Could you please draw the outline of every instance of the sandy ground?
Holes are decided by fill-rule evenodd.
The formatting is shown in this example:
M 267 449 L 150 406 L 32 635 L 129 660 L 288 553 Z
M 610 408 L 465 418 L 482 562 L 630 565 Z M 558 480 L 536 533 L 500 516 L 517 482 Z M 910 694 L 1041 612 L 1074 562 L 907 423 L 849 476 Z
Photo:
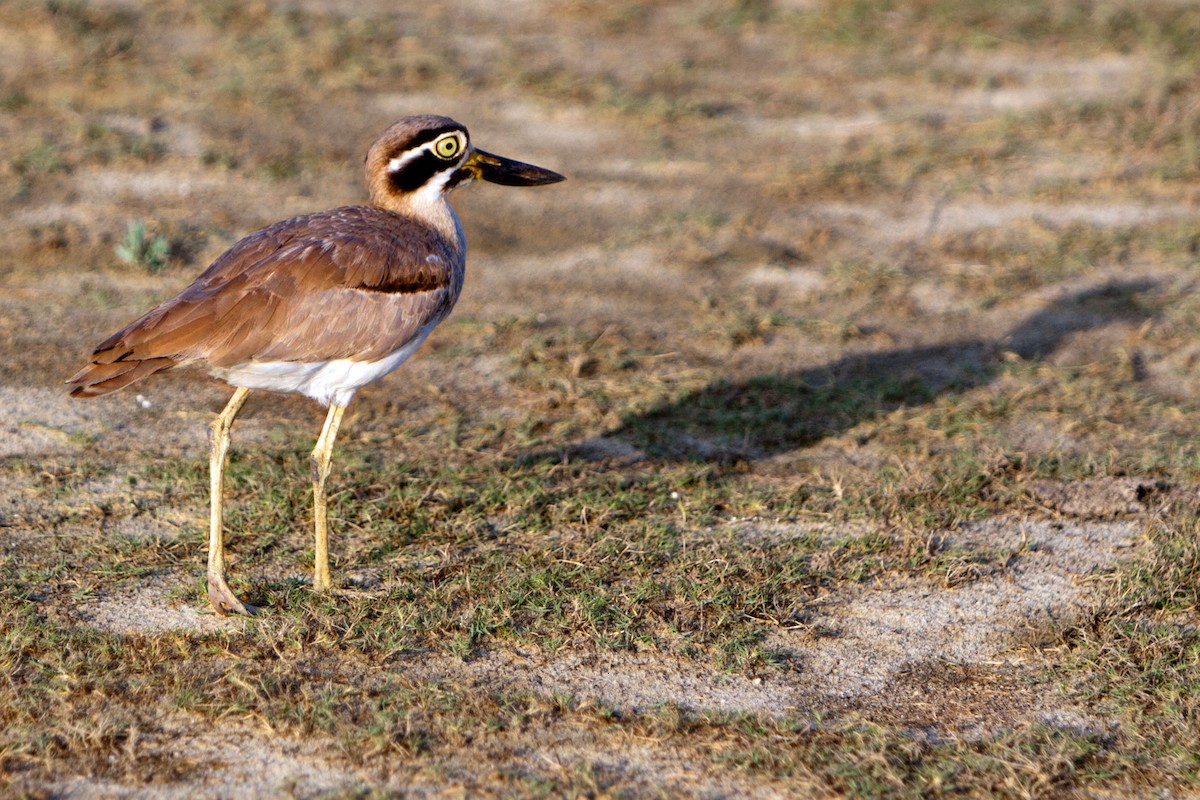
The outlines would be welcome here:
M 1190 279 L 1179 265 L 1099 263 L 988 304 L 945 273 L 915 273 L 903 296 L 883 301 L 857 296 L 832 266 L 856 252 L 906 255 L 945 237 L 984 236 L 1007 229 L 1055 232 L 1078 225 L 1123 229 L 1197 220 L 1200 208 L 1177 198 L 1056 198 L 1035 188 L 1053 180 L 1094 178 L 1111 166 L 1054 149 L 1007 161 L 978 180 L 916 183 L 910 194 L 872 190 L 847 199 L 795 195 L 785 174 L 851 146 L 864 148 L 908 135 L 915 119 L 941 130 L 1048 110 L 1063 102 L 1108 101 L 1140 92 L 1147 65 L 1136 55 L 1028 59 L 1009 52 L 973 53 L 954 66 L 968 75 L 1005 75 L 949 93 L 926 91 L 887 74 L 845 79 L 842 94 L 823 94 L 800 109 L 777 83 L 801 73 L 825 77 L 844 67 L 822 55 L 793 67 L 768 27 L 725 46 L 685 37 L 634 60 L 626 56 L 653 38 L 636 30 L 557 44 L 553 55 L 618 83 L 694 56 L 715 98 L 748 84 L 755 102 L 714 121 L 685 120 L 650 131 L 601 105 L 471 91 L 365 91 L 322 112 L 304 146 L 345 156 L 320 176 L 273 182 L 252 171 L 206 167 L 201 155 L 214 147 L 262 148 L 230 128 L 260 124 L 256 115 L 212 125 L 177 99 L 143 118 L 118 99 L 73 114 L 140 131 L 152 115 L 166 155 L 154 165 L 84 163 L 48 179 L 5 208 L 5 265 L 0 271 L 0 459 L 0 555 L 38 544 L 48 529 L 66 541 L 100 535 L 172 542 L 204 526 L 204 508 L 157 499 L 152 516 L 121 511 L 139 498 L 120 475 L 97 479 L 50 507 L 25 465 L 65 465 L 106 450 L 117 465 L 170 457 L 204 458 L 206 423 L 228 390 L 197 375 L 171 376 L 90 404 L 69 400 L 60 385 L 95 340 L 190 279 L 184 268 L 151 275 L 117 264 L 110 253 L 128 218 L 139 216 L 221 230 L 200 244 L 193 272 L 237 235 L 289 214 L 358 200 L 358 150 L 381 125 L 401 114 L 434 108 L 469 122 L 480 146 L 564 171 L 571 181 L 544 193 L 479 189 L 456 200 L 474 250 L 458 316 L 490 323 L 520 316 L 556 330 L 607 331 L 679 360 L 680 371 L 714 368 L 733 384 L 764 375 L 835 375 L 846 364 L 902 364 L 933 383 L 970 382 L 971 368 L 1004 351 L 1049 363 L 1082 363 L 1127 345 L 1145 320 L 1095 316 L 1085 299 L 1124 288 L 1162 287 Z M 1140 548 L 1157 499 L 1190 490 L 1132 476 L 1084 482 L 1044 482 L 1030 491 L 1043 512 L 1032 518 L 1007 513 L 926 534 L 943 545 L 1008 554 L 979 573 L 905 577 L 827 588 L 802 626 L 775 630 L 768 644 L 795 656 L 786 670 L 747 675 L 655 652 L 566 651 L 552 654 L 491 644 L 469 661 L 440 654 L 398 659 L 389 668 L 406 675 L 489 691 L 512 689 L 620 710 L 645 711 L 668 703 L 699 711 L 902 716 L 914 730 L 965 735 L 1032 719 L 1073 731 L 1108 733 L 1116 723 L 1027 678 L 1044 666 L 1025 644 L 1049 622 L 1081 618 L 1103 600 L 1105 574 Z M 628 741 L 568 727 L 498 736 L 482 759 L 464 751 L 430 772 L 399 763 L 392 772 L 353 765 L 321 738 L 294 739 L 242 719 L 223 723 L 219 741 L 207 735 L 211 724 L 180 712 L 136 744 L 147 752 L 187 754 L 195 769 L 157 784 L 76 775 L 16 784 L 18 792 L 67 798 L 353 796 L 374 790 L 424 796 L 467 796 L 504 765 L 589 763 L 629 778 L 633 793 L 725 797 L 803 796 L 805 787 L 755 782 L 743 774 L 715 772 L 698 785 L 696 754 L 673 754 L 654 741 Z M 131 592 L 96 587 L 68 609 L 78 624 L 121 635 L 236 632 L 246 621 L 220 618 L 182 597 L 202 569 L 200 554 L 142 582 Z M 477 397 L 495 412 L 518 402 L 506 360 L 493 354 L 456 360 L 434 336 L 426 355 L 364 392 L 347 425 L 370 427 L 396 403 L 429 404 L 431 397 Z M 754 297 L 771 310 L 856 324 L 855 339 L 789 333 L 718 353 L 687 332 L 712 298 Z M 550 36 L 546 2 L 521 2 L 502 14 L 486 4 L 470 4 L 459 65 L 478 66 L 513 46 L 504 34 L 527 24 L 538 37 Z M 283 431 L 315 431 L 320 411 L 300 400 L 255 401 L 237 430 L 238 447 L 270 446 Z M 769 474 L 841 457 L 818 442 L 750 442 L 745 452 Z M 13 79 L 51 70 L 56 41 L 48 34 L 0 45 L 0 63 Z M 590 458 L 643 460 L 649 456 L 620 423 L 599 434 L 563 444 Z M 1186 395 L 1185 353 L 1148 350 L 1142 367 L 1149 387 Z M 724 522 L 750 541 L 827 533 L 818 521 L 753 519 Z M 1071 449 L 1069 438 L 1032 420 L 1017 434 L 1031 447 Z M 680 430 L 679 453 L 723 458 L 726 444 L 691 440 Z M 98 531 L 72 520 L 71 510 L 96 506 L 115 509 Z M 19 110 L 0 111 L 0 131 L 11 138 L 25 122 Z M 706 215 L 716 218 L 711 230 L 674 229 Z M 969 278 L 988 268 L 967 259 L 953 268 Z M 328 3 L 287 5 L 326 14 Z

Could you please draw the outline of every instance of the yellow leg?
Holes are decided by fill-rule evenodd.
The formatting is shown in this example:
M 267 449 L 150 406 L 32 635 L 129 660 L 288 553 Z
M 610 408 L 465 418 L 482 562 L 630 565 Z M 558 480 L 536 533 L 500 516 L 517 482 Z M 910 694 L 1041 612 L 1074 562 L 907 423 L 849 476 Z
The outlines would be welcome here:
M 224 409 L 213 421 L 210 428 L 210 490 L 211 506 L 209 547 L 207 575 L 209 603 L 214 610 L 222 615 L 231 613 L 246 614 L 252 613 L 253 607 L 245 604 L 237 598 L 226 583 L 223 538 L 223 505 L 222 484 L 227 452 L 230 444 L 230 433 L 234 419 L 246 400 L 249 390 L 239 386 Z
M 310 460 L 314 493 L 315 549 L 315 562 L 313 586 L 316 591 L 327 591 L 331 585 L 328 555 L 328 538 L 325 483 L 330 471 L 333 446 L 346 406 L 331 404 L 323 429 L 312 452 Z

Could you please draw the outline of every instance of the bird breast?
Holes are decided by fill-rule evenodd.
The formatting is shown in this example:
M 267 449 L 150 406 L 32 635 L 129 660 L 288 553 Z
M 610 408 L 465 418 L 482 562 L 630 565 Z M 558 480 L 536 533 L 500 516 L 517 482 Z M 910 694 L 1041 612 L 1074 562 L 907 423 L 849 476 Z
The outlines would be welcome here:
M 324 404 L 347 405 L 357 390 L 393 371 L 407 360 L 421 345 L 437 323 L 431 322 L 421 328 L 414 337 L 394 351 L 375 359 L 361 360 L 342 358 L 319 361 L 254 360 L 228 367 L 210 367 L 211 374 L 233 385 L 253 389 L 300 393 Z

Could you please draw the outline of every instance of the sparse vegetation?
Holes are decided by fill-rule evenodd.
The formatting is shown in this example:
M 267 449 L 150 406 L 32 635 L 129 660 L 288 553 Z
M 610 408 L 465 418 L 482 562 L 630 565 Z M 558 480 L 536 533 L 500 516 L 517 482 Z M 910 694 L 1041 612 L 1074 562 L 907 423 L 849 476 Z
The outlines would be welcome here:
M 115 247 L 115 254 L 125 263 L 142 267 L 152 273 L 158 273 L 166 267 L 171 248 L 169 240 L 160 233 L 151 237 L 147 235 L 146 224 L 142 219 L 128 222 L 125 239 Z
M 1182 2 L 626 3 L 489 10 L 479 5 L 355 9 L 161 1 L 137 6 L 69 2 L 0 4 L 3 70 L 0 158 L 15 186 L 0 197 L 0 392 L 6 405 L 0 463 L 0 794 L 54 795 L 80 775 L 118 792 L 242 783 L 252 762 L 259 792 L 319 795 L 1027 797 L 1188 795 L 1200 788 L 1197 402 L 1200 314 L 1195 287 L 1199 11 Z M 296 398 L 253 398 L 235 432 L 226 509 L 235 589 L 266 611 L 250 621 L 204 615 L 205 424 L 223 392 L 187 375 L 159 376 L 133 396 L 71 405 L 60 383 L 93 344 L 186 280 L 163 269 L 171 259 L 199 268 L 235 238 L 283 215 L 360 201 L 361 146 L 391 117 L 430 110 L 462 117 L 479 146 L 562 170 L 571 180 L 553 192 L 517 198 L 484 188 L 456 195 L 473 251 L 462 305 L 409 366 L 355 398 L 340 441 L 330 505 L 337 593 L 311 593 L 309 432 L 320 412 Z

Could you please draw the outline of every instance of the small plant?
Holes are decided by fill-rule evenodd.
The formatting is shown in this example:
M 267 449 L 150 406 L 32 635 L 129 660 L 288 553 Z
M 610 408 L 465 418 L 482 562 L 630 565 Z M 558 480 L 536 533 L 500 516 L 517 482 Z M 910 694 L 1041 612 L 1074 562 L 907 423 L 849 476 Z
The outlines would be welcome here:
M 115 247 L 115 253 L 123 262 L 142 266 L 152 273 L 160 272 L 166 266 L 170 249 L 170 244 L 167 238 L 160 234 L 148 240 L 144 220 L 129 221 L 125 239 Z

